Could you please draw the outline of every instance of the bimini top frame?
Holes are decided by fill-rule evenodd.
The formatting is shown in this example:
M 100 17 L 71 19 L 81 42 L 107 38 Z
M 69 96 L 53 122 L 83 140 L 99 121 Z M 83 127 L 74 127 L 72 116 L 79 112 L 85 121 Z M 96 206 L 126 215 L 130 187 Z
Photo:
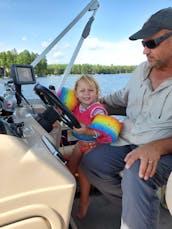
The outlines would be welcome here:
M 94 22 L 94 17 L 97 10 L 99 6 L 99 2 L 97 0 L 93 0 L 79 13 L 67 27 L 53 40 L 39 56 L 35 58 L 35 60 L 30 64 L 34 67 L 42 60 L 53 47 L 57 44 L 72 27 L 84 16 L 87 11 L 93 11 L 93 13 L 86 25 L 82 33 L 81 39 L 79 40 L 78 44 L 68 65 L 65 71 L 63 76 L 63 80 L 60 87 L 62 86 L 67 75 L 68 74 L 70 73 L 71 68 L 73 65 L 74 61 L 76 58 L 79 51 L 84 40 L 89 34 L 91 27 L 93 20 Z

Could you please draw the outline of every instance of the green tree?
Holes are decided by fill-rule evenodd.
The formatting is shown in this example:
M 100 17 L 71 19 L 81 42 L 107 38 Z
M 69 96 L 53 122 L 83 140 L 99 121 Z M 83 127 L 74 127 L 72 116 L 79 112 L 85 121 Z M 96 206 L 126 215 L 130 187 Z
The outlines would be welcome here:
M 31 55 L 28 50 L 24 50 L 23 52 L 19 53 L 19 55 L 17 57 L 17 63 L 22 64 L 30 64 L 32 62 L 31 57 Z
M 35 74 L 38 76 L 42 76 L 40 77 L 46 76 L 48 71 L 47 70 L 47 60 L 46 59 L 42 59 L 36 66 L 34 69 L 35 70 Z
M 92 65 L 88 64 L 83 64 L 81 69 L 81 73 L 84 74 L 92 74 L 93 70 L 92 69 Z

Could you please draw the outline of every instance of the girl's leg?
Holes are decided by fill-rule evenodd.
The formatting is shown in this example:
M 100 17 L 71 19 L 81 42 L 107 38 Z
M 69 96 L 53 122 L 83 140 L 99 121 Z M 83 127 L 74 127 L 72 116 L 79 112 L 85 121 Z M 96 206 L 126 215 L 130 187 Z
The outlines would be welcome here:
M 89 204 L 89 198 L 90 186 L 91 186 L 88 180 L 84 174 L 83 173 L 81 168 L 80 167 L 78 171 L 79 173 L 80 189 L 80 199 L 79 206 L 77 214 L 77 216 L 80 220 L 81 219 L 86 215 Z
M 82 157 L 82 153 L 81 153 L 78 145 L 77 143 L 73 151 L 67 164 L 67 166 L 73 175 L 75 175 L 75 174 L 77 171 L 79 167 L 80 162 Z

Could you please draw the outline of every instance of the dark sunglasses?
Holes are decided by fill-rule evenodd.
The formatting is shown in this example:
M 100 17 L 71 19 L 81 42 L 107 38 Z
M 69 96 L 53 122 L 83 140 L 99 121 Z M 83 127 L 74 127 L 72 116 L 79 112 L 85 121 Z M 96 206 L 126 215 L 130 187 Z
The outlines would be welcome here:
M 142 42 L 143 47 L 146 47 L 150 49 L 153 49 L 160 45 L 162 42 L 171 36 L 172 36 L 172 32 L 170 32 L 166 34 L 153 40 L 143 41 Z

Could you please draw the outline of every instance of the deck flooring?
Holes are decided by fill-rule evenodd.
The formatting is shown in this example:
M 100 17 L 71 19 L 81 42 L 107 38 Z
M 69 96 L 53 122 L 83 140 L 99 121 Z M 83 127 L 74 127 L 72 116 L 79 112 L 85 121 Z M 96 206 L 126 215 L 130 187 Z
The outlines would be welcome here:
M 119 198 L 116 199 L 116 203 L 114 204 L 110 203 L 103 195 L 99 194 L 97 195 L 91 195 L 90 202 L 89 210 L 88 210 L 87 214 L 84 219 L 80 220 L 77 219 L 76 214 L 77 209 L 78 205 L 80 199 L 76 198 L 75 199 L 72 211 L 72 219 L 74 222 L 74 226 L 70 228 L 73 229 L 120 229 L 120 225 L 121 205 L 121 199 Z M 172 229 L 172 217 L 167 209 L 160 207 L 160 221 L 159 228 L 157 229 Z

